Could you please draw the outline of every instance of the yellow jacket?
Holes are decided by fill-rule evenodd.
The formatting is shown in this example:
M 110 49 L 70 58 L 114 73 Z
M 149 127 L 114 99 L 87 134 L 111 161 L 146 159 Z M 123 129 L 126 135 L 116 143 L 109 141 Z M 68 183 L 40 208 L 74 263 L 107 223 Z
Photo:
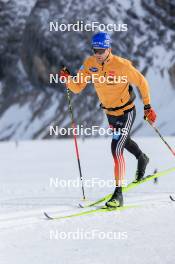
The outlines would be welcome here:
M 117 56 L 115 56 L 110 53 L 103 65 L 99 64 L 94 56 L 91 56 L 86 59 L 77 74 L 77 78 L 78 82 L 75 82 L 71 77 L 67 83 L 67 86 L 72 92 L 77 93 L 81 92 L 86 86 L 88 81 L 93 80 L 94 86 L 100 101 L 105 108 L 112 108 L 119 107 L 126 104 L 130 100 L 130 95 L 128 89 L 130 83 L 138 87 L 140 91 L 144 105 L 150 104 L 150 100 L 149 87 L 147 82 L 143 75 L 134 67 L 132 65 L 130 61 Z M 132 108 L 135 105 L 132 103 L 119 110 L 111 111 L 105 110 L 106 114 L 119 116 L 123 114 L 125 110 Z M 100 79 L 104 81 L 101 84 Z

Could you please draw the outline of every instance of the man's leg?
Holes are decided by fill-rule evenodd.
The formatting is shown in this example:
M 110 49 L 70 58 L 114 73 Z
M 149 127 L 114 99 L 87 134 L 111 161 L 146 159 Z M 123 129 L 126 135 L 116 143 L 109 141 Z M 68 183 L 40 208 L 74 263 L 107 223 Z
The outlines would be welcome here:
M 111 145 L 111 149 L 114 161 L 114 172 L 116 183 L 116 188 L 112 197 L 106 204 L 108 206 L 114 206 L 111 204 L 117 204 L 117 200 L 118 201 L 118 205 L 116 206 L 122 206 L 123 201 L 122 192 L 122 181 L 124 177 L 125 173 L 125 161 L 123 155 L 123 150 L 130 132 L 132 126 L 135 119 L 135 109 L 128 112 L 126 113 L 122 116 L 116 117 L 118 116 L 108 116 L 108 120 L 110 125 L 115 129 L 113 135 L 113 137 Z
M 140 149 L 136 142 L 131 139 L 130 136 L 129 136 L 126 142 L 125 147 L 128 151 L 134 155 L 138 161 L 137 169 L 136 174 L 136 179 L 137 181 L 141 180 L 144 176 L 147 164 L 148 164 L 149 160 L 149 159 L 146 154 L 143 153 Z
M 136 142 L 132 140 L 130 136 L 128 136 L 125 146 L 125 149 L 131 153 L 136 157 L 137 160 L 142 153 L 141 149 L 139 147 Z

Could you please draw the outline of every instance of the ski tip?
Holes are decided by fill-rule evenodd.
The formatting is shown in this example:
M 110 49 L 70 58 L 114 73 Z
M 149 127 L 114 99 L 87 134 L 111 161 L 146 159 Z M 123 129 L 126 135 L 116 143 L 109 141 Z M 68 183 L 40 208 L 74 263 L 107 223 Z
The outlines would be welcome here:
M 46 218 L 50 220 L 52 220 L 54 219 L 45 212 L 43 212 Z
M 79 208 L 84 208 L 84 206 L 83 205 L 79 203 L 78 207 L 79 205 Z
M 175 200 L 171 195 L 169 196 L 172 202 L 173 200 L 175 203 Z

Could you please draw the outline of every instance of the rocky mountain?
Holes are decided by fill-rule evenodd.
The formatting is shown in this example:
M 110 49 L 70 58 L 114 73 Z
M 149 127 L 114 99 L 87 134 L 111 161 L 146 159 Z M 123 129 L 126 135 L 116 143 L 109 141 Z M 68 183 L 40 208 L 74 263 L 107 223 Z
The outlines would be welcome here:
M 151 89 L 152 103 L 158 115 L 157 125 L 165 136 L 175 135 L 174 117 L 175 91 L 175 4 L 173 0 L 153 0 L 149 1 L 143 0 L 114 0 L 110 1 L 90 0 L 81 1 L 63 0 L 58 1 L 50 0 L 0 0 L 0 87 L 1 91 L 0 102 L 0 140 L 13 140 L 43 138 L 50 138 L 48 129 L 50 124 L 66 127 L 70 126 L 70 121 L 65 90 L 62 84 L 49 84 L 49 73 L 57 73 L 62 63 L 72 70 L 73 74 L 78 70 L 84 60 L 91 52 L 90 41 L 93 31 L 50 31 L 50 22 L 62 24 L 73 24 L 79 21 L 84 24 L 96 21 L 102 24 L 114 23 L 119 24 L 127 24 L 128 31 L 114 31 L 110 33 L 113 43 L 113 53 L 132 60 L 134 65 L 145 75 L 149 82 Z M 81 94 L 72 96 L 75 121 L 86 126 L 97 125 L 107 126 L 104 114 L 99 108 L 99 103 L 91 84 Z M 133 131 L 134 135 L 143 136 L 155 134 L 143 119 L 143 106 L 138 92 L 136 103 L 137 107 L 137 117 Z

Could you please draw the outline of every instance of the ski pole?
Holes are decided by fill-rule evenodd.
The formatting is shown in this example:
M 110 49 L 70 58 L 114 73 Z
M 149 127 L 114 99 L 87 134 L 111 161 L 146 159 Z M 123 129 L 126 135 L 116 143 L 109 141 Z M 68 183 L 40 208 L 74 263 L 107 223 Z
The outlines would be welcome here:
M 147 119 L 146 119 L 150 125 L 155 131 L 159 136 L 168 148 L 175 157 L 175 152 L 170 146 L 161 134 L 158 129 L 159 128 L 154 127 L 156 126 L 154 125 Z
M 86 198 L 85 199 L 85 194 L 83 182 L 82 172 L 81 167 L 80 158 L 78 146 L 76 134 L 74 132 L 73 134 L 75 147 L 77 160 L 78 164 L 79 172 L 81 183 L 83 197 L 84 201 Z M 70 92 L 68 87 L 66 87 L 66 92 L 67 96 L 68 106 L 70 114 L 71 120 L 73 130 L 73 132 L 76 127 L 76 125 L 74 121 L 73 110 L 71 102 Z

